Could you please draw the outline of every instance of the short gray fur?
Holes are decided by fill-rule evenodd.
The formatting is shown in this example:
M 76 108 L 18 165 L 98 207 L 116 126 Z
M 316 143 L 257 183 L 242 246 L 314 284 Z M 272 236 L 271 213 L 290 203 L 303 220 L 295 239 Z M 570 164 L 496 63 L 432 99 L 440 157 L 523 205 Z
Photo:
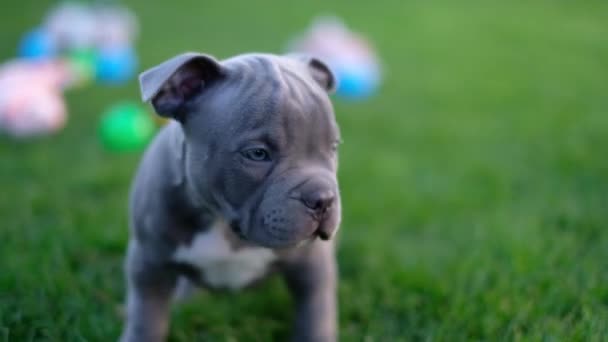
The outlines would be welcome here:
M 279 56 L 267 54 L 248 54 L 220 61 L 208 55 L 188 53 L 174 57 L 139 76 L 143 101 L 150 101 L 158 114 L 172 119 L 156 137 L 145 152 L 132 186 L 129 205 L 131 233 L 126 261 L 127 295 L 127 316 L 121 342 L 164 341 L 168 333 L 170 307 L 178 279 L 201 280 L 193 267 L 175 262 L 174 255 L 177 248 L 191 244 L 196 234 L 204 233 L 218 219 L 227 223 L 226 236 L 230 237 L 235 249 L 259 246 L 271 249 L 277 257 L 272 269 L 282 273 L 295 299 L 296 312 L 293 337 L 297 341 L 333 341 L 337 340 L 336 305 L 337 268 L 334 251 L 334 237 L 340 223 L 341 207 L 336 173 L 338 164 L 336 146 L 340 139 L 332 105 L 328 96 L 336 82 L 328 67 L 318 59 L 299 56 Z

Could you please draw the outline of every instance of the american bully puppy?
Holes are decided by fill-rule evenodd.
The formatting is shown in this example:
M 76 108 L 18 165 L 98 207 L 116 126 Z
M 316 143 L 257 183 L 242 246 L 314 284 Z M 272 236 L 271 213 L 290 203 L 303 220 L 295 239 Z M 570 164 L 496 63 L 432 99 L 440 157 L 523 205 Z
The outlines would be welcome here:
M 121 340 L 126 342 L 163 341 L 168 334 L 170 306 L 175 293 L 193 285 L 214 289 L 238 290 L 260 280 L 274 272 L 281 272 L 295 300 L 296 312 L 293 335 L 296 341 L 335 341 L 337 337 L 336 308 L 336 264 L 333 238 L 340 224 L 341 209 L 337 178 L 339 132 L 328 93 L 334 89 L 335 79 L 328 67 L 318 59 L 298 56 L 281 56 L 266 54 L 248 54 L 220 61 L 206 54 L 184 53 L 140 74 L 142 99 L 150 102 L 158 114 L 173 120 L 163 128 L 145 152 L 132 186 L 130 201 L 130 216 L 131 233 L 126 260 L 127 296 L 127 317 Z

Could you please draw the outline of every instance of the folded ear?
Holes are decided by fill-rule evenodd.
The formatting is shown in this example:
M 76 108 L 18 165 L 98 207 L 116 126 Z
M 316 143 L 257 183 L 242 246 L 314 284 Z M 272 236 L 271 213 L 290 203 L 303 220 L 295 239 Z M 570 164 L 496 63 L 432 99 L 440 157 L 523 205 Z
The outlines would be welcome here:
M 327 64 L 320 59 L 315 57 L 298 54 L 291 54 L 289 56 L 305 63 L 313 79 L 317 83 L 324 89 L 329 93 L 335 92 L 336 87 L 336 78 L 334 74 Z
M 182 121 L 182 111 L 184 104 L 204 90 L 207 85 L 222 74 L 222 67 L 216 59 L 208 55 L 198 53 L 189 52 L 174 57 L 140 74 L 139 78 L 142 100 L 145 102 L 150 101 L 158 114 L 162 116 L 175 118 Z

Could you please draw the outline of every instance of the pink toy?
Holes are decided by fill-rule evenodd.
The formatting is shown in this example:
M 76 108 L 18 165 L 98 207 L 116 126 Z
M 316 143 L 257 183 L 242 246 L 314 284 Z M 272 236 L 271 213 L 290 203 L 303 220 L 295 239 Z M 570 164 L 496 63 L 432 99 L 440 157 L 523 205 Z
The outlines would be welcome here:
M 365 65 L 371 65 L 378 67 L 378 59 L 373 48 L 365 38 L 358 34 L 349 30 L 348 28 L 339 18 L 330 16 L 324 16 L 315 19 L 307 32 L 293 40 L 289 47 L 289 51 L 313 54 L 331 62 L 360 64 Z
M 66 65 L 60 62 L 46 62 L 12 61 L 0 67 L 0 131 L 16 137 L 24 137 L 45 134 L 56 131 L 64 126 L 67 116 L 65 104 L 60 90 L 69 83 L 70 73 Z
M 31 85 L 35 83 L 40 86 L 60 89 L 69 86 L 72 78 L 69 66 L 64 62 L 56 60 L 44 61 L 12 60 L 0 66 L 0 94 L 8 88 L 18 87 L 21 85 Z
M 302 53 L 319 57 L 327 62 L 338 78 L 337 94 L 351 99 L 365 98 L 374 93 L 381 80 L 381 69 L 379 60 L 374 48 L 366 38 L 359 34 L 352 31 L 337 17 L 326 16 L 315 19 L 308 30 L 291 41 L 288 47 L 289 52 Z

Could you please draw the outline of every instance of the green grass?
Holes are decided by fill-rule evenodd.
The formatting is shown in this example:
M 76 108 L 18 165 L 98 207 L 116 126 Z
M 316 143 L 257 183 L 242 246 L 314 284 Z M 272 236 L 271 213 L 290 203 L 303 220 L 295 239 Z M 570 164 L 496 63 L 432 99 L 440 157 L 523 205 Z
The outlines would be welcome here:
M 151 2 L 140 0 L 126 3 L 139 13 L 143 29 L 138 48 L 145 68 L 183 50 L 199 50 L 223 57 L 249 51 L 280 52 L 291 35 L 303 29 L 315 13 L 334 12 L 375 41 L 385 64 L 385 82 L 377 97 L 361 103 L 335 102 L 343 137 L 340 176 L 345 211 L 340 244 L 340 330 L 343 341 L 496 341 L 608 341 L 608 25 L 608 4 L 604 1 L 463 1 L 275 2 L 249 2 L 238 5 L 228 1 Z M 68 92 L 70 118 L 67 128 L 56 136 L 23 143 L 0 138 L 0 341 L 112 341 L 118 336 L 122 322 L 118 313 L 123 296 L 122 261 L 126 238 L 126 193 L 139 156 L 106 154 L 97 143 L 96 128 L 102 108 L 122 99 L 139 99 L 135 81 L 122 88 L 89 87 Z M 279 278 L 258 289 L 234 296 L 205 294 L 174 311 L 171 340 L 263 341 L 288 338 L 292 302 Z M 13 56 L 20 33 L 38 23 L 51 2 L 29 0 L 2 4 L 0 54 L 2 60 Z

